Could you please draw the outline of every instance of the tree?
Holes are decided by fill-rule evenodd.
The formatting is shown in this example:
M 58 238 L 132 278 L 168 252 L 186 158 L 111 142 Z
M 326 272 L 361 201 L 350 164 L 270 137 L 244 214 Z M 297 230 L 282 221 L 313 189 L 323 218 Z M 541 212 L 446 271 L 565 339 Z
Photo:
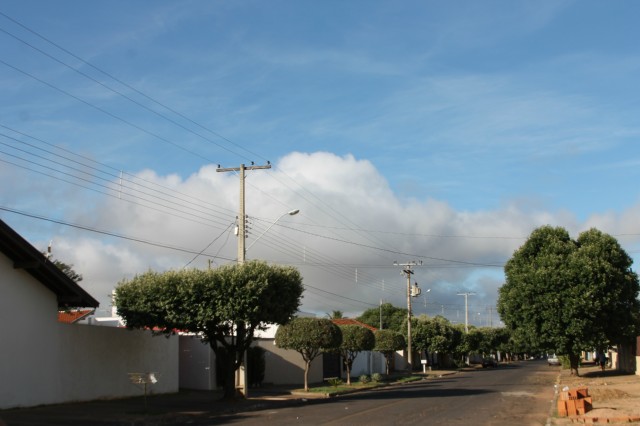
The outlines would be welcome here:
M 83 276 L 75 271 L 73 268 L 73 264 L 68 264 L 64 262 L 54 258 L 51 262 L 71 279 L 77 283 L 83 280 Z M 45 257 L 49 258 L 50 254 L 51 253 L 43 252 L 42 253 Z
M 405 348 L 406 345 L 405 340 L 403 335 L 395 331 L 388 329 L 376 330 L 374 334 L 375 338 L 375 343 L 374 350 L 380 352 L 385 356 L 386 370 L 387 376 L 390 372 L 390 367 L 393 355 L 396 351 Z
M 330 314 L 328 313 L 326 314 L 328 319 L 342 319 L 343 317 L 343 312 L 339 310 L 333 310 Z
M 415 326 L 412 325 L 412 340 L 415 345 L 415 349 L 422 351 L 431 352 L 447 353 L 453 350 L 452 344 L 454 343 L 453 335 L 454 333 L 453 328 L 448 320 L 440 315 L 433 318 L 429 318 L 425 316 L 420 316 L 415 322 Z
M 299 352 L 305 362 L 304 379 L 304 389 L 308 392 L 308 375 L 311 363 L 321 352 L 336 350 L 342 342 L 342 336 L 340 328 L 328 319 L 303 317 L 299 318 L 295 318 L 288 323 L 280 326 L 276 333 L 275 340 L 276 346 L 285 349 L 291 349 Z
M 456 336 L 455 329 L 447 319 L 439 315 L 431 319 L 424 314 L 412 321 L 412 340 L 414 348 L 419 351 L 423 351 L 429 354 L 437 353 L 440 354 L 438 359 L 444 359 L 445 354 L 450 354 L 454 352 L 457 341 Z
M 119 315 L 123 317 L 128 328 L 151 328 L 168 335 L 177 330 L 202 334 L 204 342 L 209 344 L 219 358 L 226 360 L 223 383 L 225 399 L 235 397 L 235 372 L 243 362 L 245 352 L 253 340 L 254 331 L 265 329 L 267 324 L 282 324 L 288 321 L 298 309 L 303 289 L 301 276 L 295 268 L 270 265 L 256 260 L 239 265 L 230 265 L 211 270 L 184 270 L 159 273 L 151 271 L 119 283 L 116 289 L 114 300 Z
M 354 360 L 361 351 L 365 351 L 372 350 L 375 345 L 375 336 L 371 330 L 359 325 L 349 324 L 347 325 L 340 325 L 339 327 L 342 333 L 342 342 L 339 347 L 338 351 L 342 358 L 346 368 L 347 380 L 347 385 L 351 385 L 351 370 Z
M 613 237 L 595 229 L 584 231 L 574 242 L 563 228 L 546 226 L 534 230 L 522 247 L 517 250 L 505 266 L 506 283 L 499 289 L 498 311 L 506 325 L 513 330 L 513 337 L 521 346 L 568 356 L 572 374 L 577 375 L 580 353 L 584 350 L 605 348 L 609 345 L 630 342 L 638 331 L 636 320 L 640 307 L 637 299 L 640 288 L 637 274 L 631 270 L 632 260 Z
M 407 308 L 398 308 L 389 303 L 384 303 L 378 308 L 371 308 L 364 311 L 362 315 L 356 319 L 359 321 L 374 327 L 382 329 L 389 329 L 397 332 L 401 332 L 403 327 L 403 323 L 407 317 Z M 382 317 L 382 327 L 380 323 Z

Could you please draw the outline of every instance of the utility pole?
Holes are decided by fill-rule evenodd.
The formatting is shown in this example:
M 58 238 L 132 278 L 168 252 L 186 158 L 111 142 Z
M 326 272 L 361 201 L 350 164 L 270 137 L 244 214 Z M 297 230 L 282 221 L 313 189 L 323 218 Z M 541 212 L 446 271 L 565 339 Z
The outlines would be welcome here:
M 238 222 L 238 249 L 237 264 L 242 265 L 245 261 L 245 257 L 246 251 L 245 247 L 246 233 L 245 194 L 245 170 L 268 169 L 272 168 L 270 162 L 267 162 L 267 165 L 257 166 L 252 163 L 249 167 L 242 164 L 236 168 L 222 168 L 218 165 L 216 172 L 239 172 L 240 180 L 240 192 Z M 247 361 L 246 350 L 244 354 L 243 364 L 241 368 L 237 370 L 235 381 L 237 386 L 242 387 L 245 398 L 249 396 L 248 385 L 248 378 L 246 372 Z
M 419 296 L 421 292 L 416 283 L 413 289 L 411 287 L 411 275 L 414 273 L 411 267 L 422 265 L 422 261 L 417 262 L 413 261 L 400 264 L 394 261 L 394 266 L 400 266 L 404 268 L 401 273 L 407 276 L 407 311 L 408 309 L 407 318 L 407 346 L 408 354 L 407 363 L 408 371 L 411 372 L 413 367 L 412 340 L 411 329 L 411 318 L 412 314 L 411 301 L 411 297 L 415 297 Z
M 245 170 L 270 169 L 271 165 L 269 161 L 267 161 L 267 165 L 257 166 L 252 163 L 249 167 L 242 164 L 236 168 L 221 168 L 219 164 L 216 170 L 218 172 L 228 172 L 230 171 L 239 172 L 240 182 L 240 195 L 238 221 L 238 253 L 237 260 L 238 264 L 243 264 L 245 261 L 246 248 L 245 250 L 246 232 L 245 196 Z
M 462 293 L 457 293 L 457 295 L 464 296 L 465 298 L 465 333 L 468 333 L 468 296 L 472 295 L 476 295 L 475 294 L 474 292 L 466 292 Z

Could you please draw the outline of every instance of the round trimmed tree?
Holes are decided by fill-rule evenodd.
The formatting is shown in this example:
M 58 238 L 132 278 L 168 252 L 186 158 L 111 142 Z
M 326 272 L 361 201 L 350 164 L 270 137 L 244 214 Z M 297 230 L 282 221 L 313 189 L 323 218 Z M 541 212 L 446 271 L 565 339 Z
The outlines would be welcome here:
M 314 359 L 324 351 L 332 351 L 337 349 L 340 345 L 342 341 L 342 334 L 340 328 L 334 324 L 331 320 L 327 319 L 305 317 L 293 318 L 289 323 L 279 326 L 276 333 L 275 340 L 276 346 L 285 349 L 291 349 L 299 352 L 305 362 L 304 379 L 304 389 L 308 392 L 308 375 L 311 363 Z

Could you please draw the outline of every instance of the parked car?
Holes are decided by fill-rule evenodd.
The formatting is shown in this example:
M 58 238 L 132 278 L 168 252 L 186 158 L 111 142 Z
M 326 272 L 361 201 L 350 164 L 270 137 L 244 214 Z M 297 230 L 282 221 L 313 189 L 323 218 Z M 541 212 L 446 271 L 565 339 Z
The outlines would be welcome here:
M 483 368 L 492 367 L 497 367 L 498 363 L 497 363 L 496 359 L 489 357 L 488 358 L 484 358 L 482 362 L 482 366 Z
M 555 366 L 560 365 L 560 361 L 555 354 L 548 357 L 547 360 L 549 366 Z

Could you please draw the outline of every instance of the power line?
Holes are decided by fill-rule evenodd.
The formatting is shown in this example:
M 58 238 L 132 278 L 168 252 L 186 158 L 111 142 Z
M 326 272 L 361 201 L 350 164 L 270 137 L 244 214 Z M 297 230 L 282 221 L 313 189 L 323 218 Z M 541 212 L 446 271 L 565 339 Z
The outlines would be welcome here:
M 152 241 L 140 238 L 127 236 L 120 234 L 91 227 L 51 218 L 14 209 L 2 206 L 0 206 L 0 210 L 40 220 L 46 221 L 95 233 L 140 243 L 166 249 L 192 254 L 197 254 L 209 257 L 214 257 L 209 255 L 203 254 L 197 251 L 162 243 Z M 229 261 L 233 261 L 233 259 L 217 256 L 218 259 Z

